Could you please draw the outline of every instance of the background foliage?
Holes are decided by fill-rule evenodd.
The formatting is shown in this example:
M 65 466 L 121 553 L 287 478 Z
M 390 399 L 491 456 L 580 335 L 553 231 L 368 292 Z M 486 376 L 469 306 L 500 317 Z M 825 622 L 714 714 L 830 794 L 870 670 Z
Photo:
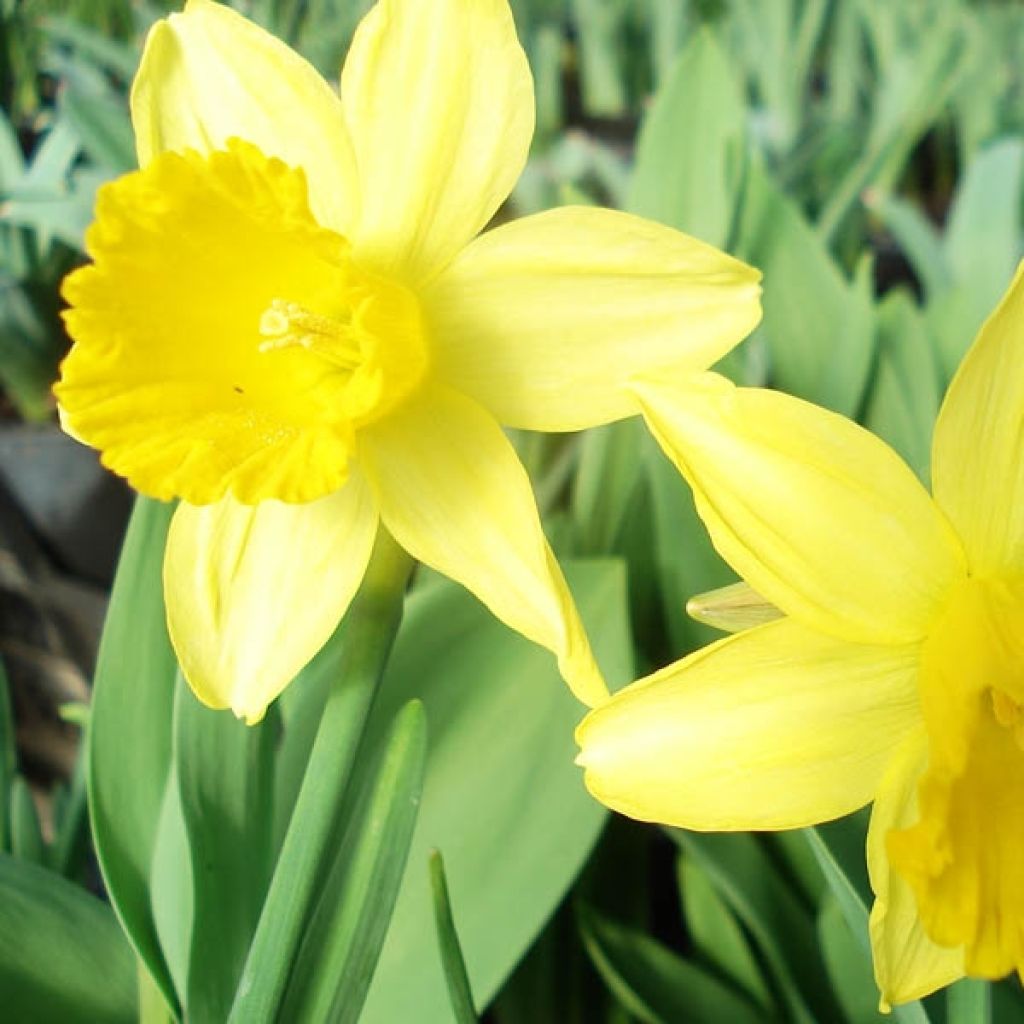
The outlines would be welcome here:
M 241 1017 L 239 979 L 261 964 L 254 941 L 267 888 L 292 882 L 282 852 L 319 718 L 348 641 L 343 628 L 256 730 L 199 708 L 182 687 L 164 629 L 158 570 L 169 509 L 140 501 L 133 516 L 100 652 L 91 707 L 68 712 L 90 728 L 76 767 L 55 783 L 32 768 L 3 684 L 0 692 L 0 989 L 12 1020 L 39 1019 L 40 1006 L 63 1021 L 276 1019 L 469 1021 L 474 1007 L 496 1024 L 535 1022 L 878 1021 L 867 945 L 863 815 L 801 834 L 709 836 L 661 830 L 610 817 L 583 792 L 570 738 L 579 713 L 544 654 L 506 631 L 457 587 L 418 572 L 392 663 L 377 699 L 352 711 L 329 857 L 316 864 L 312 902 L 296 911 L 299 933 L 261 940 L 284 979 L 255 1015 Z M 538 136 L 508 215 L 568 202 L 605 204 L 642 213 L 726 248 L 765 271 L 764 323 L 721 367 L 737 381 L 785 389 L 857 419 L 890 442 L 927 481 L 931 425 L 953 370 L 1020 258 L 1024 135 L 1024 8 L 1010 0 L 512 0 L 537 83 Z M 53 430 L 52 382 L 67 342 L 59 323 L 59 280 L 81 257 L 96 187 L 135 164 L 126 95 L 145 31 L 165 6 L 125 0 L 0 0 L 0 375 L 7 428 L 26 421 Z M 731 580 L 700 528 L 687 489 L 636 421 L 576 436 L 516 438 L 606 673 L 618 685 L 711 639 L 712 631 L 685 618 L 686 598 Z M 334 77 L 365 3 L 358 0 L 255 0 L 237 5 Z M 1024 1019 L 1020 984 L 967 982 L 895 1013 L 900 1022 L 966 1024 Z

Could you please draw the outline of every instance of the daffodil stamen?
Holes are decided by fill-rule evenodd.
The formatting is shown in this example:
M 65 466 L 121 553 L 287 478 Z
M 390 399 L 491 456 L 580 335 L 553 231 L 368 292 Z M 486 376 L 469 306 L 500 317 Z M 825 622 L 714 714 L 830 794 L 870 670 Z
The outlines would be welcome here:
M 354 370 L 363 362 L 357 334 L 351 323 L 340 317 L 332 317 L 315 314 L 298 304 L 275 298 L 260 316 L 259 333 L 265 340 L 258 346 L 261 353 L 298 346 L 311 351 L 343 369 Z

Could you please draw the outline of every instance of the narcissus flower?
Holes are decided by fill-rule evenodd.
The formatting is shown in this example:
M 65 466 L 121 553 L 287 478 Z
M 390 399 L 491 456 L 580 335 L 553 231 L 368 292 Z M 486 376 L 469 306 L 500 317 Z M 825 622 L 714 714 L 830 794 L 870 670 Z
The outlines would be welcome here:
M 903 1002 L 926 994 L 966 973 L 990 979 L 1024 968 L 1024 325 L 1024 268 L 972 346 L 950 387 L 934 430 L 932 498 L 886 444 L 848 420 L 783 394 L 737 388 L 712 373 L 678 386 L 650 382 L 638 388 L 649 424 L 692 487 L 700 513 L 722 557 L 784 617 L 727 638 L 624 690 L 585 719 L 578 732 L 587 784 L 599 800 L 634 817 L 700 830 L 793 829 L 847 814 L 874 799 L 866 853 L 876 899 L 870 922 L 877 980 L 885 1002 Z
M 631 415 L 637 406 L 621 385 L 631 374 L 705 369 L 744 336 L 758 319 L 757 273 L 704 244 L 632 216 L 593 209 L 558 209 L 478 235 L 507 196 L 525 162 L 533 128 L 532 80 L 505 0 L 382 0 L 359 25 L 337 93 L 294 52 L 231 10 L 205 0 L 191 0 L 183 12 L 155 25 L 131 94 L 140 169 L 102 188 L 86 245 L 94 263 L 68 277 L 66 322 L 74 343 L 56 391 L 64 425 L 143 494 L 179 499 L 164 561 L 169 630 L 186 677 L 202 700 L 254 721 L 331 634 L 363 576 L 379 523 L 417 558 L 466 585 L 507 624 L 556 653 L 563 675 L 580 699 L 592 704 L 607 695 L 566 585 L 545 540 L 526 475 L 500 427 L 569 431 Z

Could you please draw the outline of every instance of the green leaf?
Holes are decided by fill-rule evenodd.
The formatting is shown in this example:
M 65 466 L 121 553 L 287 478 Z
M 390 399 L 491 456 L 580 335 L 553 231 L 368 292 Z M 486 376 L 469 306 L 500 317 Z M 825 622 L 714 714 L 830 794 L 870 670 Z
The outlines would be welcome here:
M 462 589 L 446 580 L 433 580 L 413 593 L 375 715 L 377 734 L 397 707 L 414 694 L 422 697 L 432 727 L 422 805 L 403 886 L 361 1022 L 367 1024 L 414 1020 L 419 1024 L 451 1024 L 451 1011 L 422 867 L 431 848 L 443 848 L 453 902 L 460 908 L 460 934 L 472 990 L 479 1005 L 486 1005 L 554 910 L 586 858 L 606 817 L 603 809 L 586 794 L 574 758 L 573 731 L 583 713 L 559 677 L 551 655 L 506 628 Z M 612 685 L 632 678 L 622 566 L 616 562 L 567 563 L 566 573 L 600 662 Z
M 273 755 L 277 737 L 277 714 L 273 707 L 259 725 L 248 727 L 227 711 L 214 711 L 201 705 L 182 679 L 177 688 L 173 744 L 183 819 L 191 856 L 194 911 L 187 974 L 186 1014 L 196 1019 L 224 1020 L 227 1016 L 257 922 L 271 872 L 272 794 Z
M 13 855 L 21 860 L 42 865 L 47 857 L 36 806 L 27 782 L 21 775 L 15 775 L 10 786 L 11 848 Z
M 871 955 L 868 927 L 868 909 L 871 897 L 864 856 L 864 839 L 866 827 L 863 815 L 854 815 L 826 825 L 805 829 L 803 833 L 823 870 L 826 880 L 847 925 L 868 965 Z M 928 1016 L 922 1004 L 916 1001 L 893 1006 L 893 1016 L 903 1024 L 928 1024 Z
M 628 197 L 628 210 L 685 231 L 714 245 L 725 246 L 733 223 L 743 153 L 746 113 L 733 65 L 723 51 L 712 28 L 706 25 L 688 42 L 645 117 L 637 141 L 636 160 Z
M 363 790 L 353 813 L 345 815 L 345 833 L 298 954 L 281 1014 L 285 1020 L 328 1020 L 342 1024 L 356 1024 L 373 975 L 403 877 L 420 800 L 427 745 L 427 725 L 422 703 L 412 699 L 399 711 L 385 744 L 378 773 L 370 791 Z
M 764 318 L 762 328 L 770 360 L 769 375 L 773 386 L 854 418 L 862 402 L 874 353 L 874 323 L 872 303 L 870 265 L 863 260 L 853 281 L 847 280 L 794 201 L 784 194 L 761 167 L 752 164 L 748 174 L 740 246 L 744 256 L 764 272 Z
M 756 837 L 746 834 L 705 834 L 669 829 L 668 833 L 704 870 L 722 896 L 753 937 L 770 970 L 788 1013 L 793 1020 L 809 1024 L 816 1019 L 836 1019 L 837 1010 L 832 994 L 823 980 L 824 966 L 821 961 L 813 918 L 798 896 L 779 874 Z
M 429 869 L 435 921 L 444 972 L 453 1011 L 457 1024 L 477 1024 L 477 1017 L 463 956 L 454 922 L 441 851 L 433 850 L 429 857 Z
M 59 1021 L 63 1024 L 128 1024 L 136 1020 L 136 982 L 133 956 L 109 908 L 94 897 L 55 874 L 0 853 L 0 990 L 3 994 L 3 1015 L 10 1021 Z
M 579 918 L 584 945 L 600 975 L 623 1008 L 647 1024 L 669 1024 L 684 1020 L 693 1024 L 755 1024 L 764 1020 L 764 1013 L 739 993 L 702 968 L 684 959 L 644 933 L 623 927 L 603 918 L 589 908 L 580 907 Z
M 138 55 L 131 45 L 111 39 L 100 31 L 82 24 L 73 17 L 48 17 L 42 21 L 42 29 L 52 43 L 68 46 L 92 63 L 103 67 L 127 82 L 134 76 L 138 62 Z
M 888 293 L 876 309 L 879 351 L 875 379 L 866 406 L 865 425 L 899 452 L 927 487 L 929 481 L 932 433 L 941 398 L 940 371 L 929 331 L 922 315 L 910 295 L 900 289 Z
M 742 989 L 754 1003 L 766 1012 L 772 1009 L 774 1001 L 742 928 L 704 871 L 696 861 L 680 852 L 677 862 L 680 889 L 687 929 L 696 951 L 704 961 L 712 965 L 725 977 Z
M 353 765 L 402 614 L 405 586 L 411 566 L 410 557 L 381 529 L 362 584 L 343 621 L 344 640 L 308 762 L 231 1009 L 230 1021 L 262 1020 L 277 1015 L 317 897 L 322 890 L 340 817 L 347 807 Z
M 166 533 L 174 507 L 139 497 L 125 539 L 102 638 L 95 677 L 90 733 L 88 784 L 90 819 L 96 852 L 110 899 L 133 945 L 173 1009 L 178 999 L 160 946 L 150 905 L 149 875 L 171 759 L 171 739 L 176 663 L 166 631 L 161 574 Z
M 1024 178 L 1024 140 L 1014 138 L 1000 141 L 979 152 L 967 169 L 951 205 L 943 249 L 954 278 L 954 286 L 928 304 L 928 320 L 938 340 L 943 369 L 947 378 L 951 377 L 982 323 L 997 303 L 1008 284 L 1021 253 L 1021 195 Z
M 571 512 L 576 531 L 578 549 L 585 555 L 598 555 L 611 550 L 625 519 L 642 473 L 642 462 L 637 456 L 645 427 L 639 416 L 587 430 L 579 440 L 579 462 L 573 481 Z
M 14 723 L 10 700 L 7 675 L 2 661 L 0 661 L 0 852 L 10 851 L 11 836 L 10 829 L 10 805 L 9 796 L 16 769 L 16 749 Z
M 62 110 L 76 131 L 87 154 L 100 167 L 115 174 L 126 172 L 137 166 L 133 135 L 127 104 L 120 96 L 107 92 L 93 92 L 72 79 L 66 84 L 62 97 Z
M 949 987 L 946 994 L 947 1012 L 947 1024 L 990 1024 L 993 1019 L 992 1008 L 992 989 L 988 982 L 980 979 L 964 978 Z
M 878 1010 L 878 994 L 873 977 L 870 958 L 865 956 L 862 944 L 851 930 L 835 896 L 827 895 L 819 912 L 818 927 L 823 955 L 834 990 L 849 1024 L 882 1024 L 890 1018 Z

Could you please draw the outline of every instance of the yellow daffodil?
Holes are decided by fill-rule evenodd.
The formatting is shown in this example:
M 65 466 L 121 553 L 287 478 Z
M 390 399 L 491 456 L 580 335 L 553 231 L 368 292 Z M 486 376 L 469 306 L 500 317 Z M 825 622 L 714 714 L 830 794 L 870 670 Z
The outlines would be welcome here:
M 832 819 L 874 801 L 866 848 L 875 901 L 870 922 L 877 980 L 886 1004 L 920 997 L 966 974 L 992 979 L 1024 968 L 1024 364 L 1024 268 L 972 346 L 951 385 L 936 424 L 933 448 L 933 498 L 885 443 L 843 418 L 783 394 L 739 388 L 711 373 L 677 386 L 654 382 L 637 387 L 650 426 L 693 488 L 698 508 L 720 554 L 781 617 L 714 644 L 622 691 L 585 719 L 578 732 L 587 784 L 598 799 L 632 816 L 700 830 L 790 829 Z
M 593 704 L 607 695 L 565 583 L 543 535 L 528 479 L 500 427 L 571 431 L 630 415 L 638 408 L 622 384 L 632 374 L 705 369 L 745 335 L 758 319 L 757 273 L 702 243 L 626 214 L 572 207 L 529 217 L 477 236 L 509 193 L 526 160 L 533 129 L 532 79 L 505 0 L 381 0 L 360 24 L 344 67 L 340 95 L 288 47 L 223 6 L 194 0 L 151 32 L 131 96 L 140 170 L 102 188 L 86 245 L 94 263 L 68 277 L 66 322 L 74 343 L 56 392 L 64 425 L 142 493 L 180 500 L 167 541 L 165 584 L 169 630 L 185 674 L 201 700 L 254 721 L 331 634 L 361 580 L 380 523 L 415 557 L 466 585 L 506 623 L 557 654 L 563 675 L 581 700 Z

